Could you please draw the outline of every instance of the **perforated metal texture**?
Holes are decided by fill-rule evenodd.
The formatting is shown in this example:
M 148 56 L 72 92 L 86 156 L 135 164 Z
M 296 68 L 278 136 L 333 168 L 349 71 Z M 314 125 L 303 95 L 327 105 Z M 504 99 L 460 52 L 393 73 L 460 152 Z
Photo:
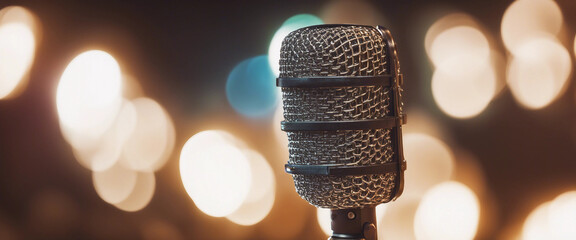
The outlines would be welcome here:
M 349 76 L 376 76 L 390 73 L 386 52 L 386 43 L 376 28 L 360 26 L 317 26 L 297 30 L 291 33 L 285 38 L 281 48 L 280 77 Z M 289 122 L 308 121 L 330 121 L 376 119 L 390 115 L 391 89 L 379 86 L 365 87 L 317 88 L 283 88 L 284 119 Z M 366 130 L 316 131 L 288 132 L 289 144 L 289 164 L 315 165 L 320 164 L 369 165 L 391 162 L 393 158 L 390 130 L 386 129 Z M 336 209 L 355 208 L 387 202 L 392 199 L 397 173 L 354 176 L 293 175 L 296 189 L 301 197 L 317 207 Z

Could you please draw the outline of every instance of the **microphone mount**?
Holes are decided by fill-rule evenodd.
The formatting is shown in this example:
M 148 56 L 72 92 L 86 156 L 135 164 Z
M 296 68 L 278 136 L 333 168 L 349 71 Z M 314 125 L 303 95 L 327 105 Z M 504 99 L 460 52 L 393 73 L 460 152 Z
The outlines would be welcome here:
M 375 207 L 372 206 L 362 208 L 344 209 L 339 209 L 331 210 L 331 216 L 332 224 L 331 226 L 333 233 L 329 240 L 377 240 L 377 233 Z

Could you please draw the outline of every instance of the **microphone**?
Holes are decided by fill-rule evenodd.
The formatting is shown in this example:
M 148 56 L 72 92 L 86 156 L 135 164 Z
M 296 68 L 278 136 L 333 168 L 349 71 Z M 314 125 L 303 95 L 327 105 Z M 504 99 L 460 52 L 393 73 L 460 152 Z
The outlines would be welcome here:
M 280 72 L 276 86 L 281 87 L 285 121 L 281 122 L 281 129 L 288 134 L 289 159 L 284 171 L 292 175 L 297 193 L 305 200 L 317 207 L 331 209 L 332 227 L 333 233 L 330 240 L 355 239 L 377 240 L 375 206 L 397 199 L 403 191 L 406 162 L 403 156 L 401 127 L 406 121 L 401 100 L 403 79 L 400 70 L 396 46 L 389 30 L 380 26 L 327 24 L 307 27 L 296 30 L 287 35 L 282 43 L 280 61 Z

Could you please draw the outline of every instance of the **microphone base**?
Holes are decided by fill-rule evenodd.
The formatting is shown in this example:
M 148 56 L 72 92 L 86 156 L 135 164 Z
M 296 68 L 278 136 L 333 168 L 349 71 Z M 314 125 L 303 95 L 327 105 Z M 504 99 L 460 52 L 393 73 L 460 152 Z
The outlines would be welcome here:
M 331 218 L 332 220 L 331 225 L 333 233 L 329 240 L 377 240 L 377 236 L 375 206 L 369 206 L 364 208 L 342 209 L 331 210 Z

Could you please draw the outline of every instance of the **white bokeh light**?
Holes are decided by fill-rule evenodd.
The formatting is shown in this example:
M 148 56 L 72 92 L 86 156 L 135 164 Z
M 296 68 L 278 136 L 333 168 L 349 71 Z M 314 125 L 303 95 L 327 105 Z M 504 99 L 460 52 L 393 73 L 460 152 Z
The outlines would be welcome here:
M 521 238 L 523 240 L 534 240 L 551 239 L 551 235 L 548 216 L 549 208 L 552 202 L 545 202 L 532 211 L 525 221 L 523 226 Z
M 395 201 L 385 205 L 388 207 L 385 213 L 377 219 L 378 223 L 378 239 L 381 240 L 395 240 L 394 239 L 411 240 L 415 239 L 414 230 L 414 218 L 420 199 L 418 198 L 406 198 L 402 197 Z
M 136 185 L 137 179 L 137 173 L 129 169 L 125 168 L 119 164 L 117 164 L 104 171 L 92 172 L 92 178 L 95 189 L 99 196 L 105 201 L 111 204 L 119 203 L 127 199 L 128 197 L 133 191 Z
M 61 127 L 78 135 L 88 139 L 98 139 L 112 125 L 121 106 L 122 100 L 121 92 L 122 88 L 121 74 L 119 66 L 115 59 L 109 54 L 105 52 L 97 50 L 90 50 L 79 55 L 70 62 L 63 74 L 58 85 L 56 99 L 58 114 L 60 118 Z
M 0 93 L 0 99 L 4 98 L 11 94 L 22 81 L 25 75 L 28 71 L 32 62 L 35 50 L 35 41 L 34 36 L 30 28 L 24 24 L 18 23 L 0 24 L 0 67 Z
M 434 137 L 425 134 L 417 133 L 408 133 L 403 136 L 405 158 L 409 160 L 410 171 L 405 171 L 405 189 L 402 197 L 420 198 L 432 187 L 442 182 L 449 180 L 452 174 L 454 167 L 454 162 L 453 155 L 449 147 L 442 141 Z
M 576 191 L 571 191 L 561 194 L 551 201 L 545 202 L 541 204 L 532 211 L 526 219 L 523 226 L 521 236 L 523 240 L 554 239 L 563 240 L 576 239 L 576 229 L 573 227 L 576 226 Z
M 136 113 L 133 104 L 129 101 L 124 100 L 122 106 L 122 107 L 112 126 L 97 140 L 84 139 L 82 135 L 64 128 L 62 130 L 65 137 L 73 147 L 73 151 L 76 158 L 80 164 L 89 169 L 95 171 L 103 171 L 109 168 L 117 162 L 121 157 L 122 150 L 126 141 L 134 129 L 136 118 Z
M 475 194 L 466 186 L 457 182 L 444 182 L 429 190 L 423 198 L 416 212 L 414 221 L 415 233 L 417 239 L 423 239 L 432 240 L 436 239 L 443 240 L 457 240 L 474 239 L 478 227 L 480 211 L 479 202 Z
M 32 64 L 36 50 L 36 21 L 34 15 L 24 7 L 12 6 L 0 9 L 0 99 L 12 97 L 19 93 L 18 89 L 26 85 L 27 81 L 27 76 Z
M 137 172 L 137 176 L 135 185 L 131 193 L 123 200 L 120 202 L 112 204 L 123 211 L 134 212 L 143 209 L 151 200 L 154 194 L 155 189 L 156 185 L 156 181 L 155 176 L 153 172 Z
M 530 109 L 537 109 L 542 108 L 548 105 L 560 95 L 564 90 L 572 70 L 572 64 L 570 55 L 567 49 L 556 40 L 549 38 L 535 38 L 518 45 L 512 53 L 512 58 L 507 70 L 507 81 L 512 93 L 516 100 L 524 106 Z
M 235 211 L 241 206 L 250 190 L 252 174 L 248 160 L 242 151 L 231 141 L 235 138 L 227 132 L 216 130 L 209 130 L 198 133 L 190 138 L 183 147 L 180 157 L 180 177 L 187 192 L 198 208 L 208 215 L 216 217 L 222 217 L 230 214 Z
M 537 35 L 544 33 L 548 33 L 552 35 L 558 34 L 563 24 L 563 18 L 561 10 L 554 0 L 519 0 L 513 2 L 507 9 L 502 17 L 501 30 L 502 39 L 507 49 L 509 49 L 513 53 L 515 48 L 522 44 L 522 42 L 530 39 Z
M 155 171 L 162 167 L 166 162 L 171 154 L 174 146 L 175 136 L 175 130 L 171 118 L 161 105 L 152 99 L 148 98 L 138 98 L 131 101 L 134 107 L 136 114 L 136 121 L 134 125 L 134 129 L 127 139 L 123 149 L 122 162 L 128 168 L 139 171 Z
M 576 191 L 570 191 L 562 194 L 555 198 L 550 206 L 549 211 L 549 225 L 555 239 L 576 239 Z
M 438 34 L 433 40 L 430 47 L 429 55 L 436 68 L 440 68 L 445 70 L 458 71 L 473 71 L 478 68 L 481 68 L 488 63 L 490 55 L 490 47 L 487 39 L 481 31 L 476 28 L 468 26 L 457 26 L 445 30 Z M 459 62 L 462 64 L 460 68 L 454 68 L 454 62 Z
M 440 31 L 440 32 L 427 34 L 427 37 L 434 35 L 434 39 L 429 39 L 428 53 L 431 60 L 435 67 L 435 71 L 432 78 L 431 83 L 432 92 L 434 99 L 442 111 L 453 117 L 460 118 L 468 118 L 473 117 L 479 114 L 485 109 L 496 94 L 497 76 L 493 65 L 490 45 L 486 36 L 476 27 L 466 25 L 464 26 L 456 26 L 442 30 L 429 28 L 429 32 Z
M 265 158 L 260 154 L 253 150 L 247 149 L 243 151 L 250 162 L 252 177 L 252 182 L 249 193 L 241 206 L 234 212 L 226 216 L 226 218 L 240 225 L 248 226 L 256 224 L 266 217 L 272 208 L 275 198 L 275 187 L 276 181 L 272 169 Z

